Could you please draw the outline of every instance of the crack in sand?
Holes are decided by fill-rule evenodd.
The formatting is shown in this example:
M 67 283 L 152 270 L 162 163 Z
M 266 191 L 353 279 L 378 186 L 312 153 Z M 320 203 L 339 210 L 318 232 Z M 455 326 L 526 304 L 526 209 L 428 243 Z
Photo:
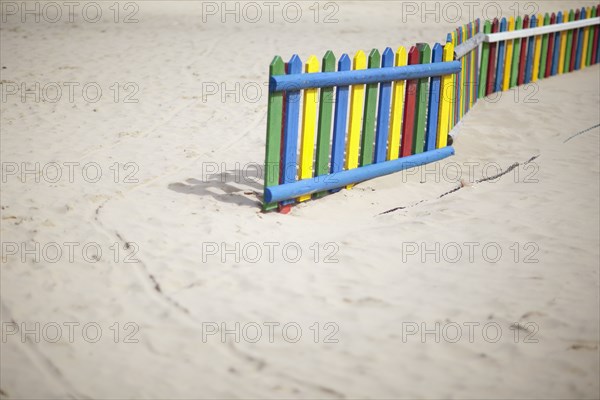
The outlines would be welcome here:
M 60 386 L 68 398 L 75 399 L 90 399 L 91 397 L 83 394 L 73 387 L 71 383 L 67 381 L 66 377 L 57 365 L 53 363 L 51 359 L 45 356 L 45 355 L 39 348 L 39 346 L 26 335 L 24 341 L 20 342 L 25 345 L 25 352 L 29 354 L 34 364 L 43 371 L 46 371 L 51 378 Z M 3 301 L 0 306 L 3 316 L 7 316 L 9 321 L 16 327 L 16 331 L 21 332 L 20 328 L 21 324 L 17 323 L 10 311 Z M 8 397 L 4 391 L 4 396 Z
M 597 124 L 589 128 L 579 132 L 573 135 L 566 139 L 563 143 L 565 143 L 578 136 L 594 129 L 598 127 L 600 127 L 600 124 Z
M 137 258 L 136 263 L 139 267 L 141 271 L 150 283 L 154 291 L 165 301 L 180 311 L 188 315 L 190 314 L 189 310 L 164 293 L 157 279 L 148 269 L 145 263 Z M 100 211 L 109 199 L 107 199 L 96 208 L 94 219 L 98 225 L 104 229 L 108 235 L 108 231 L 104 228 L 104 224 L 99 219 Z M 129 249 L 131 244 L 117 231 L 113 232 L 125 249 Z
M 492 176 L 487 177 L 476 180 L 474 184 L 478 184 L 495 179 L 499 178 L 507 174 L 516 168 L 520 165 L 526 165 L 538 158 L 541 155 L 539 154 L 529 158 L 528 160 L 522 163 L 516 162 L 510 165 L 507 169 L 496 174 Z M 393 208 L 377 214 L 377 216 L 387 214 L 396 211 L 408 208 L 414 207 L 422 203 L 431 200 L 429 199 L 423 199 L 419 201 L 408 206 L 402 206 Z M 437 199 L 439 199 L 450 194 L 458 191 L 466 186 L 473 186 L 471 185 L 467 185 L 461 180 L 460 185 L 438 196 Z

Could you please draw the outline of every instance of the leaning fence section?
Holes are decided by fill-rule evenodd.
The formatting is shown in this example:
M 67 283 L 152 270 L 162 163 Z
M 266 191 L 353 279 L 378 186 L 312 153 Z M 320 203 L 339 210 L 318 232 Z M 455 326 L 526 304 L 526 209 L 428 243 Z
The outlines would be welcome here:
M 420 43 L 410 48 L 386 49 L 381 54 L 376 48 L 367 55 L 359 50 L 352 59 L 345 53 L 338 60 L 330 50 L 319 60 L 313 55 L 304 64 L 296 54 L 286 63 L 277 55 L 271 64 L 270 73 L 263 209 L 287 212 L 292 204 L 320 197 L 362 181 L 441 159 L 453 154 L 453 147 L 447 146 L 448 134 L 482 97 L 541 79 L 581 69 L 600 62 L 599 35 L 600 27 L 599 6 L 542 15 L 535 15 L 489 21 L 476 20 L 448 34 L 444 46 L 436 43 L 433 47 Z
M 388 47 L 381 54 L 376 48 L 367 55 L 359 50 L 352 59 L 344 53 L 336 62 L 335 55 L 329 50 L 320 61 L 313 55 L 304 64 L 296 54 L 286 63 L 279 57 L 275 57 L 270 67 L 270 88 L 269 92 L 264 210 L 284 209 L 294 203 L 316 198 L 364 180 L 449 155 L 452 150 L 435 151 L 446 147 L 448 133 L 452 123 L 450 111 L 453 94 L 453 75 L 460 71 L 460 63 L 454 60 L 454 43 L 444 45 L 417 44 L 408 50 L 400 46 L 395 52 Z M 424 156 L 418 156 L 426 152 L 437 152 Z

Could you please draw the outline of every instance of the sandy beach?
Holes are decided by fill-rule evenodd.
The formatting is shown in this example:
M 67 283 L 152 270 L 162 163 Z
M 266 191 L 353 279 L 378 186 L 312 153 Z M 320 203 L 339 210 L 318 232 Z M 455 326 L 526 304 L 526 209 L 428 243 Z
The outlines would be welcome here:
M 503 16 L 595 5 L 596 1 L 482 2 L 472 7 L 459 2 L 457 17 L 443 2 L 433 14 L 425 15 L 420 2 L 284 2 L 271 6 L 259 3 L 190 1 L 82 2 L 71 12 L 59 1 L 60 18 L 46 2 L 38 2 L 39 13 L 24 16 L 21 3 L 3 1 L 0 33 L 1 145 L 1 313 L 0 398 L 5 399 L 79 398 L 100 399 L 416 399 L 596 399 L 600 397 L 599 309 L 600 211 L 600 67 L 596 65 L 480 100 L 453 132 L 456 155 L 440 162 L 368 181 L 324 198 L 294 206 L 290 214 L 261 213 L 269 64 L 274 56 L 321 57 L 328 49 L 337 54 L 445 41 L 446 34 L 460 24 L 501 11 Z

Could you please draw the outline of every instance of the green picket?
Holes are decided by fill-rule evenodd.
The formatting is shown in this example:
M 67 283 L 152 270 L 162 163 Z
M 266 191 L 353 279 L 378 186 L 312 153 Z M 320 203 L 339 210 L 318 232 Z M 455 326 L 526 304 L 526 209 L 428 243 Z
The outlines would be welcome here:
M 489 51 L 490 43 L 485 42 L 482 44 L 481 67 L 479 75 L 479 89 L 478 98 L 484 98 L 486 94 L 487 82 L 488 69 L 489 57 Z M 483 32 L 487 34 L 491 33 L 491 25 L 490 21 L 485 21 Z
M 425 145 L 425 136 L 426 116 L 428 100 L 429 82 L 429 77 L 425 77 L 420 79 L 418 83 L 416 103 L 417 104 L 416 117 L 412 146 L 412 154 L 422 153 Z M 431 61 L 431 49 L 429 45 L 425 43 L 416 44 L 420 54 L 420 64 L 429 64 Z
M 548 45 L 549 35 L 545 34 L 542 38 L 542 45 L 540 63 L 539 71 L 538 76 L 539 79 L 543 79 L 545 77 L 546 65 L 548 49 Z M 550 24 L 550 17 L 548 13 L 545 13 L 543 23 L 544 27 L 545 26 Z
M 574 30 L 569 30 L 567 34 L 567 45 L 566 49 L 565 58 L 564 68 L 563 72 L 569 72 L 571 56 L 572 49 L 573 35 Z M 571 9 L 569 13 L 569 21 L 574 21 L 574 11 Z
M 264 188 L 279 185 L 280 169 L 280 157 L 282 124 L 283 106 L 283 92 L 269 92 L 267 118 L 266 146 L 265 157 L 264 184 Z M 285 75 L 285 65 L 281 57 L 276 56 L 270 65 L 269 70 L 269 77 L 277 75 Z M 277 208 L 277 203 L 263 203 L 263 210 L 267 211 Z
M 585 66 L 589 66 L 592 64 L 591 59 L 592 59 L 594 36 L 594 29 L 598 29 L 599 28 L 593 26 L 589 28 L 587 53 L 586 54 Z M 588 18 L 595 18 L 596 16 L 596 9 L 595 7 L 591 7 L 591 8 L 588 12 Z
M 375 123 L 378 89 L 379 83 L 367 84 L 366 90 L 364 110 L 363 125 L 362 129 L 363 131 L 361 146 L 360 162 L 360 166 L 372 164 L 373 160 L 375 129 Z M 381 59 L 379 51 L 377 49 L 373 49 L 368 56 L 368 68 L 380 68 L 380 63 Z
M 514 42 L 513 55 L 511 71 L 510 88 L 517 86 L 519 70 L 519 65 L 521 49 L 521 43 L 523 39 L 516 39 Z M 521 17 L 522 16 L 518 16 L 516 20 L 515 26 L 515 30 L 523 30 L 523 21 Z
M 334 100 L 334 87 L 325 87 L 320 89 L 319 108 L 319 113 L 317 131 L 316 160 L 315 167 L 315 176 L 327 175 L 329 172 L 329 164 L 330 144 L 332 120 L 332 111 Z M 322 60 L 322 72 L 334 72 L 336 58 L 332 51 L 328 50 L 325 54 Z M 328 192 L 314 193 L 314 198 L 324 197 Z

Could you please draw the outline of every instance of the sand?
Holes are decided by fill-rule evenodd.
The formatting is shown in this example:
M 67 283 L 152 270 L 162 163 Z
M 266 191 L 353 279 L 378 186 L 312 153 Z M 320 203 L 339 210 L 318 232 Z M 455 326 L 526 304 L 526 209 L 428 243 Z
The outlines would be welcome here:
M 264 161 L 267 68 L 273 57 L 344 52 L 439 41 L 460 22 L 432 16 L 424 19 L 401 2 L 322 2 L 317 19 L 310 3 L 302 3 L 303 15 L 295 24 L 275 11 L 272 24 L 262 3 L 263 18 L 253 24 L 249 8 L 237 24 L 232 16 L 221 23 L 220 2 L 142 2 L 119 5 L 118 23 L 110 4 L 100 2 L 104 17 L 96 23 L 86 21 L 81 11 L 49 24 L 50 10 L 40 13 L 41 22 L 6 14 L 0 31 L 2 95 L 1 138 L 2 177 L 1 398 L 299 398 L 599 398 L 599 127 L 572 136 L 600 123 L 600 77 L 598 65 L 480 101 L 454 131 L 456 155 L 437 164 L 368 181 L 328 197 L 296 206 L 289 215 L 259 212 L 262 177 L 256 170 Z M 595 2 L 517 2 L 522 13 L 533 4 L 541 13 Z M 506 17 L 514 13 L 514 2 L 483 2 L 501 6 Z M 468 6 L 460 2 L 463 23 L 469 20 Z M 22 96 L 21 84 L 39 94 Z M 478 182 L 512 168 L 498 179 Z M 127 15 L 139 22 L 123 23 Z M 481 18 L 483 3 L 474 10 Z

